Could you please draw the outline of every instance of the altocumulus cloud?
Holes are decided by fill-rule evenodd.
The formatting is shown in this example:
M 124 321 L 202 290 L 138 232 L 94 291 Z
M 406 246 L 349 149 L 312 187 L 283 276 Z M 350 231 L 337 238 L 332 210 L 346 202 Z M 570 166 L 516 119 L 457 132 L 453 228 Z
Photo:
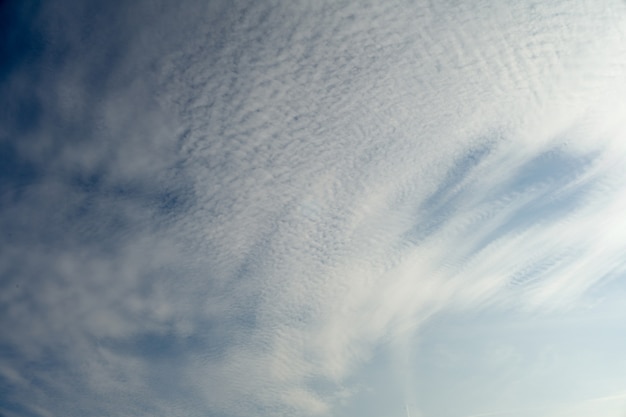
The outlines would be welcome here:
M 626 6 L 618 1 L 479 3 L 464 5 L 451 2 L 183 2 L 175 7 L 164 2 L 87 4 L 69 1 L 8 2 L 3 11 L 0 146 L 0 283 L 0 413 L 9 416 L 159 415 L 164 416 L 329 415 L 356 390 L 346 382 L 380 344 L 399 345 L 435 312 L 494 305 L 531 311 L 570 307 L 589 287 L 622 271 L 626 246 L 625 187 Z

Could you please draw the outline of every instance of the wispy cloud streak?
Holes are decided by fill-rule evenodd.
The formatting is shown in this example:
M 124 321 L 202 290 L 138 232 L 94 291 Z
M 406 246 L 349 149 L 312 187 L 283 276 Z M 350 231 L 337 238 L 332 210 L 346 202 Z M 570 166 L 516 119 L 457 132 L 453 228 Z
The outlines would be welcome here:
M 3 115 L 2 146 L 13 169 L 1 172 L 0 224 L 2 228 L 0 324 L 13 330 L 1 336 L 0 379 L 6 382 L 0 412 L 10 415 L 207 415 L 330 415 L 343 398 L 338 387 L 383 343 L 395 343 L 438 311 L 498 304 L 532 310 L 567 308 L 588 288 L 621 270 L 626 238 L 624 184 L 626 113 L 622 100 L 626 77 L 625 6 L 611 1 L 604 10 L 594 3 L 500 6 L 487 0 L 480 6 L 289 2 L 185 4 L 178 11 L 162 4 L 110 5 L 95 13 L 86 6 L 71 12 L 71 2 L 41 7 L 24 31 L 44 33 L 40 52 L 7 72 L 0 94 L 19 102 Z

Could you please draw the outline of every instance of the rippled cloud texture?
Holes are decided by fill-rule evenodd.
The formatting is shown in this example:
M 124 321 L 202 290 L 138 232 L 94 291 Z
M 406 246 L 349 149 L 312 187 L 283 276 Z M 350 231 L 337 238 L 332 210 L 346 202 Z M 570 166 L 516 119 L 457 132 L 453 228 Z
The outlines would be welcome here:
M 572 310 L 583 322 L 585 309 L 612 294 L 612 307 L 620 305 L 626 242 L 626 5 L 621 1 L 339 2 L 335 1 L 87 2 L 54 0 L 45 2 L 13 1 L 3 6 L 0 84 L 0 415 L 4 416 L 377 416 L 562 415 L 588 417 L 616 411 L 592 406 L 626 398 L 626 380 L 606 380 L 584 407 L 571 403 L 533 410 L 534 400 L 484 394 L 483 404 L 471 404 L 459 371 L 482 372 L 462 364 L 481 363 L 478 356 L 460 361 L 462 352 L 483 352 L 495 368 L 517 366 L 508 381 L 523 379 L 548 356 L 516 343 L 488 347 L 478 326 L 509 315 L 533 337 L 549 337 L 534 325 Z M 455 332 L 439 322 L 447 315 L 466 315 Z M 382 379 L 399 402 L 383 405 Z M 364 398 L 380 399 L 379 408 L 357 405 Z M 606 338 L 626 330 L 614 319 Z M 522 365 L 528 352 L 539 355 L 533 365 Z M 624 317 L 624 309 L 614 307 L 610 317 Z M 457 364 L 445 371 L 435 364 Z

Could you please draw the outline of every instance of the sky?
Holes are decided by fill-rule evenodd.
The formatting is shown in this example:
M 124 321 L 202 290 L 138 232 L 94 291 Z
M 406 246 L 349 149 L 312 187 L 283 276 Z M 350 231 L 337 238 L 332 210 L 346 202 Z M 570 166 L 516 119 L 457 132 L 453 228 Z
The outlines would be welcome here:
M 104 416 L 209 417 L 622 417 L 626 416 L 626 53 L 626 3 L 620 0 L 532 1 L 413 1 L 155 0 L 88 2 L 75 0 L 5 1 L 0 6 L 0 417 Z

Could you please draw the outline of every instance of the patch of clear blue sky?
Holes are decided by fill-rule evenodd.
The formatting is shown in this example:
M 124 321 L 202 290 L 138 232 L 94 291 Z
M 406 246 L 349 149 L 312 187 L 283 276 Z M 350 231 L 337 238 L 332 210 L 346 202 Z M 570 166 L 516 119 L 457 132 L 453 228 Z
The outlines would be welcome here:
M 490 310 L 442 315 L 431 322 L 418 337 L 418 347 L 412 360 L 416 377 L 415 398 L 425 415 L 436 415 L 444 417 L 459 417 L 492 412 L 515 412 L 519 415 L 549 415 L 548 411 L 557 412 L 560 408 L 579 405 L 584 402 L 617 394 L 626 386 L 626 361 L 622 358 L 626 347 L 622 321 L 626 316 L 626 307 L 620 306 L 619 300 L 624 293 L 623 287 L 618 290 L 614 289 L 597 290 L 571 311 L 529 315 L 511 311 Z
M 509 219 L 487 236 L 477 245 L 476 250 L 515 230 L 521 230 L 540 221 L 552 221 L 571 213 L 581 206 L 589 192 L 593 190 L 597 184 L 593 181 L 584 182 L 579 185 L 565 189 L 565 187 L 572 184 L 591 167 L 597 156 L 593 154 L 579 155 L 570 154 L 563 149 L 554 148 L 537 155 L 515 171 L 513 175 L 483 197 L 483 202 L 488 203 L 521 193 L 535 186 L 542 186 L 546 188 L 540 195 L 514 212 Z M 416 243 L 421 242 L 439 230 L 456 214 L 466 208 L 460 203 L 469 193 L 476 192 L 471 183 L 464 182 L 481 163 L 487 159 L 493 150 L 493 146 L 488 143 L 482 146 L 471 149 L 458 159 L 434 193 L 420 206 L 416 225 L 405 237 Z M 484 226 L 480 221 L 474 226 L 478 228 Z
M 456 160 L 437 189 L 420 206 L 417 214 L 418 218 L 415 227 L 407 233 L 406 238 L 415 243 L 420 243 L 441 229 L 461 208 L 458 203 L 467 190 L 461 183 L 489 156 L 493 149 L 493 143 L 484 143 L 483 145 L 470 149 L 462 156 Z
M 610 398 L 626 392 L 626 360 L 623 356 L 626 346 L 623 323 L 626 318 L 626 306 L 622 301 L 626 293 L 626 285 L 618 279 L 593 287 L 577 305 L 566 311 L 528 314 L 515 309 L 488 308 L 465 311 L 443 312 L 432 319 L 415 336 L 406 358 L 391 345 L 378 346 L 367 364 L 348 381 L 360 388 L 347 404 L 338 408 L 338 416 L 374 417 L 378 416 L 405 417 L 407 404 L 413 417 L 466 417 L 483 415 L 526 417 L 537 416 L 566 415 L 572 407 L 581 409 L 581 416 L 594 415 L 594 410 L 608 412 L 607 416 L 621 417 L 626 407 L 626 398 Z

